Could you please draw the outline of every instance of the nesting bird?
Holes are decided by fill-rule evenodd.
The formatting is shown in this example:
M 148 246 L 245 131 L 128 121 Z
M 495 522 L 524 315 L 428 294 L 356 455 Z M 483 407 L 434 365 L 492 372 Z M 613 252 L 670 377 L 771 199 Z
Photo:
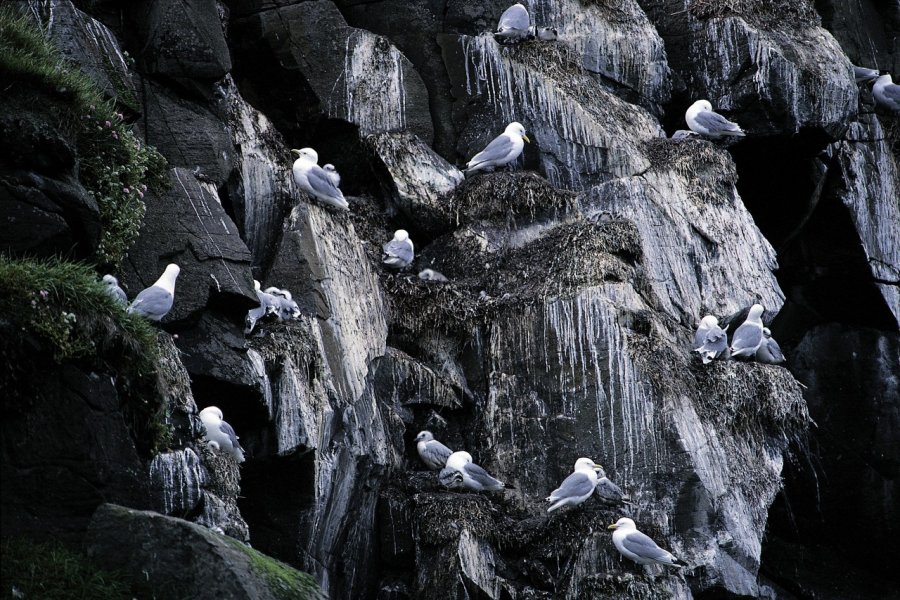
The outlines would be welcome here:
M 204 409 L 198 414 L 204 427 L 204 440 L 215 450 L 230 453 L 241 464 L 245 459 L 243 450 L 240 445 L 236 433 L 230 424 L 223 420 L 223 413 L 217 406 L 210 406 Z
M 785 362 L 785 358 L 778 343 L 772 336 L 770 329 L 765 327 L 762 329 L 763 339 L 756 352 L 755 357 L 758 362 L 769 364 L 779 364 Z
M 598 482 L 597 471 L 603 469 L 591 459 L 582 457 L 575 462 L 573 472 L 565 478 L 561 485 L 544 500 L 551 503 L 546 512 L 550 513 L 565 506 L 576 506 L 581 504 L 591 497 Z
M 382 260 L 383 264 L 389 267 L 397 269 L 405 268 L 411 264 L 414 258 L 414 247 L 406 230 L 400 229 L 395 231 L 394 238 L 383 245 L 383 255 Z
M 298 158 L 293 162 L 292 171 L 294 180 L 298 187 L 310 196 L 319 200 L 330 206 L 343 210 L 349 210 L 349 205 L 341 191 L 335 184 L 330 173 L 317 165 L 318 155 L 312 148 L 304 148 L 299 150 L 293 148 L 291 152 L 297 154 Z
M 519 122 L 513 122 L 508 125 L 503 133 L 490 142 L 486 148 L 477 154 L 468 162 L 465 171 L 467 176 L 482 170 L 491 169 L 509 164 L 520 156 L 524 148 L 524 143 L 530 141 L 526 134 L 525 128 Z
M 727 136 L 745 136 L 745 132 L 735 123 L 730 121 L 721 115 L 713 111 L 710 103 L 706 100 L 698 100 L 691 105 L 686 112 L 685 118 L 689 129 L 705 137 L 713 139 L 720 139 Z
M 737 328 L 734 333 L 730 349 L 731 358 L 753 358 L 756 352 L 763 340 L 763 326 L 761 318 L 764 311 L 763 305 L 755 304 L 750 307 L 749 313 L 744 323 Z
M 609 525 L 608 529 L 613 530 L 613 542 L 618 551 L 624 556 L 642 565 L 658 564 L 679 567 L 687 566 L 684 562 L 678 559 L 671 553 L 661 548 L 649 537 L 636 529 L 634 521 L 628 518 L 621 518 L 615 524 Z
M 870 68 L 860 67 L 854 65 L 853 67 L 856 84 L 874 82 L 880 75 L 879 71 Z
M 453 452 L 447 446 L 436 440 L 431 432 L 426 430 L 421 432 L 415 437 L 417 451 L 420 457 L 429 469 L 436 470 L 444 469 L 448 459 Z
M 106 290 L 109 295 L 122 305 L 127 305 L 128 301 L 127 296 L 118 284 L 118 280 L 111 274 L 103 275 L 102 281 L 107 285 Z
M 891 111 L 896 112 L 900 111 L 900 85 L 894 84 L 890 74 L 885 73 L 876 78 L 873 88 L 873 94 L 876 104 Z
M 158 280 L 151 286 L 141 291 L 127 309 L 128 313 L 138 314 L 153 321 L 160 321 L 171 309 L 174 303 L 174 293 L 175 283 L 181 268 L 176 264 L 169 264 Z
M 727 327 L 723 329 L 719 327 L 718 319 L 711 315 L 707 315 L 701 321 L 694 338 L 694 351 L 699 353 L 702 359 L 703 364 L 707 364 L 713 360 L 727 354 L 728 347 L 727 336 Z
M 272 295 L 277 301 L 277 313 L 278 320 L 283 321 L 290 320 L 299 317 L 301 313 L 298 304 L 293 300 L 290 292 L 273 286 L 265 289 L 265 293 Z
M 503 482 L 493 477 L 481 467 L 473 462 L 471 455 L 463 450 L 451 453 L 446 462 L 446 466 L 439 474 L 439 480 L 447 487 L 461 487 L 473 491 L 501 491 L 506 487 Z
M 632 504 L 630 499 L 619 486 L 607 478 L 604 470 L 601 466 L 597 471 L 598 480 L 594 491 L 596 496 L 602 501 L 607 504 L 615 505 Z
M 497 31 L 494 35 L 494 39 L 500 44 L 510 44 L 522 42 L 536 38 L 542 41 L 552 41 L 557 39 L 557 31 L 551 28 L 543 27 L 538 28 L 531 25 L 529 12 L 521 3 L 517 3 L 505 10 L 499 21 Z
M 254 280 L 254 284 L 257 297 L 260 303 L 259 307 L 249 310 L 245 320 L 245 334 L 251 334 L 257 321 L 271 315 L 279 313 L 281 299 L 269 293 L 261 291 L 261 285 L 259 281 Z
M 450 282 L 448 278 L 439 272 L 433 270 L 427 267 L 418 273 L 418 277 L 423 281 L 437 283 L 445 283 Z
M 327 173 L 329 178 L 332 182 L 335 187 L 339 188 L 341 180 L 341 176 L 340 175 L 333 164 L 328 163 L 323 166 L 323 170 Z

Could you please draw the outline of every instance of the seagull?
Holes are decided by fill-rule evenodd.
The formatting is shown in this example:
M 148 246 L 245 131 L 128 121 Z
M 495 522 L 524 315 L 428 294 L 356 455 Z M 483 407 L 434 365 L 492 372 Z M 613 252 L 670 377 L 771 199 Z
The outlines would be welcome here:
M 702 358 L 703 364 L 707 364 L 727 352 L 728 347 L 727 338 L 727 328 L 723 329 L 719 327 L 717 318 L 711 315 L 707 315 L 702 319 L 694 338 L 694 351 L 699 353 Z
M 341 178 L 340 174 L 336 170 L 333 164 L 328 163 L 321 168 L 328 174 L 329 178 L 332 182 L 336 188 L 340 186 Z
M 239 439 L 231 425 L 224 421 L 222 412 L 217 406 L 209 406 L 201 411 L 199 415 L 205 431 L 204 438 L 214 450 L 223 450 L 232 454 L 239 464 L 245 461 L 244 454 L 238 440 Z
M 103 275 L 102 281 L 107 285 L 106 292 L 121 304 L 126 305 L 128 304 L 127 296 L 118 284 L 118 280 L 111 274 Z
M 616 505 L 627 504 L 632 504 L 630 499 L 619 486 L 607 478 L 602 467 L 600 467 L 597 472 L 598 481 L 596 486 L 594 492 L 604 503 Z
M 441 273 L 428 268 L 427 268 L 419 272 L 418 277 L 422 280 L 428 282 L 441 283 L 445 283 L 449 282 L 449 279 Z
M 160 321 L 171 309 L 174 303 L 174 289 L 176 280 L 180 272 L 180 267 L 176 264 L 169 264 L 158 280 L 151 286 L 141 291 L 126 310 L 130 313 L 141 315 L 153 321 Z
M 706 100 L 698 100 L 689 107 L 685 116 L 688 127 L 693 131 L 703 136 L 718 140 L 724 136 L 745 136 L 745 132 L 737 125 L 712 110 L 711 104 Z
M 730 349 L 731 357 L 742 357 L 751 358 L 755 356 L 756 352 L 763 340 L 763 326 L 761 318 L 764 311 L 763 305 L 758 304 L 754 304 L 750 309 L 746 320 L 734 332 Z
M 900 111 L 900 85 L 893 84 L 891 74 L 885 73 L 877 78 L 873 87 L 873 95 L 877 105 L 892 111 L 896 112 Z
M 250 310 L 245 318 L 245 334 L 251 334 L 257 321 L 270 315 L 278 313 L 280 308 L 280 298 L 266 292 L 261 291 L 261 285 L 259 281 L 254 280 L 256 294 L 260 303 L 258 307 Z
M 853 66 L 856 83 L 868 83 L 876 80 L 880 74 L 878 70 L 863 67 L 859 67 L 854 65 Z
M 776 340 L 772 337 L 770 329 L 765 327 L 762 329 L 763 339 L 756 352 L 755 357 L 758 362 L 769 364 L 780 364 L 786 360 Z
M 633 520 L 623 517 L 614 524 L 609 525 L 608 529 L 615 530 L 613 534 L 613 542 L 618 551 L 624 556 L 642 565 L 658 564 L 679 567 L 687 566 L 668 551 L 662 549 L 649 537 L 637 530 Z
M 265 289 L 265 293 L 270 294 L 277 300 L 277 316 L 279 321 L 290 320 L 299 317 L 301 313 L 298 304 L 293 300 L 290 292 L 273 286 Z
M 601 466 L 596 464 L 592 459 L 581 457 L 575 463 L 573 472 L 565 478 L 561 485 L 550 494 L 544 501 L 552 503 L 546 511 L 550 513 L 565 506 L 576 506 L 581 504 L 591 497 L 598 482 L 597 470 L 602 470 Z
M 680 129 L 674 132 L 670 139 L 674 140 L 679 141 L 692 138 L 700 134 L 693 131 Z
M 297 154 L 298 158 L 293 163 L 292 170 L 294 181 L 305 193 L 333 207 L 343 210 L 348 210 L 349 206 L 342 193 L 334 183 L 330 174 L 317 164 L 318 154 L 311 148 L 304 148 L 299 150 L 293 148 L 291 152 Z
M 505 484 L 489 474 L 481 467 L 473 462 L 470 453 L 463 451 L 458 451 L 451 454 L 447 459 L 446 466 L 439 474 L 439 479 L 446 487 L 456 487 L 460 485 L 464 488 L 473 491 L 501 491 L 505 488 Z M 446 481 L 454 485 L 447 485 Z
M 383 264 L 389 267 L 397 269 L 401 269 L 410 265 L 414 258 L 414 247 L 407 231 L 402 229 L 395 231 L 394 238 L 383 245 L 383 255 L 382 260 Z
M 514 43 L 524 41 L 532 37 L 529 14 L 526 8 L 522 4 L 518 3 L 505 10 L 500 18 L 497 31 L 494 35 L 495 40 L 501 43 Z
M 520 156 L 524 148 L 524 142 L 531 142 L 525 133 L 525 129 L 519 122 L 512 122 L 506 128 L 504 132 L 489 143 L 487 147 L 476 155 L 468 162 L 465 171 L 466 175 L 470 175 L 485 169 L 490 169 L 509 164 Z
M 444 469 L 448 458 L 453 452 L 446 446 L 440 442 L 434 439 L 433 434 L 427 430 L 419 432 L 415 439 L 417 451 L 420 457 L 429 469 L 435 470 Z

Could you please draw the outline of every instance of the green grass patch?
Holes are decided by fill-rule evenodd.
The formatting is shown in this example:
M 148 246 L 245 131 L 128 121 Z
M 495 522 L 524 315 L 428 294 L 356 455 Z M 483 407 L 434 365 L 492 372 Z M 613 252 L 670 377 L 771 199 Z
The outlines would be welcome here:
M 78 160 L 78 178 L 98 203 L 102 228 L 101 240 L 95 256 L 96 262 L 109 268 L 119 264 L 137 237 L 145 210 L 143 198 L 148 189 L 156 193 L 163 193 L 168 187 L 167 161 L 153 147 L 142 143 L 135 135 L 114 101 L 107 101 L 89 78 L 64 59 L 43 33 L 26 18 L 6 7 L 0 10 L 0 88 L 10 102 L 17 98 L 26 101 L 30 111 L 48 111 L 56 127 L 68 137 L 74 137 Z M 134 98 L 121 98 L 124 106 L 133 106 Z
M 252 570 L 266 580 L 274 594 L 282 600 L 324 600 L 324 595 L 312 576 L 296 569 L 276 559 L 270 557 L 232 538 L 224 537 L 227 542 L 247 555 L 250 560 Z
M 36 543 L 21 539 L 5 539 L 2 543 L 2 560 L 0 564 L 0 576 L 3 599 L 13 599 L 70 600 L 74 598 L 82 600 L 131 600 L 129 579 L 119 573 L 102 569 L 83 554 L 72 550 L 58 543 Z
M 6 362 L 0 380 L 5 391 L 4 411 L 16 406 L 26 406 L 34 384 L 40 385 L 40 377 L 48 359 L 56 363 L 76 362 L 91 369 L 116 373 L 116 386 L 123 400 L 123 412 L 129 420 L 142 447 L 149 449 L 165 447 L 170 434 L 165 417 L 165 408 L 155 392 L 156 368 L 159 354 L 156 329 L 144 319 L 130 314 L 107 293 L 105 284 L 98 280 L 94 270 L 86 265 L 53 259 L 41 260 L 14 260 L 0 255 L 0 357 Z M 36 365 L 36 356 L 41 357 L 41 365 Z

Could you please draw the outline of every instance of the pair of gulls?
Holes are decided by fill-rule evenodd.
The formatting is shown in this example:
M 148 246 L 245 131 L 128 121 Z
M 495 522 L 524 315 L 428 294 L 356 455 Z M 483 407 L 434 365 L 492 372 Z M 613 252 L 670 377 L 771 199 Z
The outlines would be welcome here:
M 707 315 L 701 321 L 694 338 L 694 351 L 700 354 L 704 365 L 715 359 L 740 358 L 749 359 L 768 364 L 779 364 L 786 361 L 782 351 L 768 328 L 764 327 L 761 318 L 765 308 L 759 304 L 754 304 L 750 309 L 746 320 L 735 330 L 730 347 L 727 340 L 727 328 L 720 328 L 716 316 Z
M 244 451 L 240 445 L 238 436 L 230 424 L 223 420 L 223 413 L 217 406 L 209 406 L 200 411 L 199 415 L 204 431 L 204 441 L 216 452 L 224 452 L 233 456 L 238 463 L 245 462 Z
M 854 70 L 855 78 L 857 83 L 873 83 L 873 96 L 877 105 L 893 112 L 900 112 L 900 85 L 894 84 L 891 76 L 889 72 L 854 66 Z
M 433 437 L 430 431 L 422 431 L 415 438 L 417 451 L 423 462 L 432 470 L 440 469 L 439 480 L 444 486 L 452 489 L 461 488 L 473 491 L 503 491 L 507 486 L 474 463 L 470 454 L 463 451 L 454 452 Z M 589 458 L 582 457 L 575 462 L 574 471 L 544 500 L 551 503 L 547 509 L 549 513 L 566 506 L 577 506 L 586 501 L 597 491 L 604 501 L 615 504 L 630 503 L 617 485 L 606 478 L 602 467 Z M 667 551 L 661 548 L 649 537 L 637 530 L 634 520 L 622 518 L 607 528 L 613 531 L 613 544 L 622 555 L 642 565 L 659 564 L 680 567 L 686 565 Z
M 135 298 L 131 304 L 127 306 L 126 312 L 144 317 L 150 320 L 158 322 L 170 311 L 174 303 L 174 293 L 175 283 L 181 268 L 176 264 L 169 264 L 160 277 L 153 285 L 141 291 Z M 118 284 L 118 280 L 113 275 L 107 274 L 101 279 L 106 285 L 106 292 L 123 306 L 128 304 L 127 296 Z
M 251 334 L 258 321 L 274 314 L 278 321 L 285 321 L 297 318 L 301 315 L 297 302 L 293 300 L 290 292 L 273 286 L 269 287 L 262 291 L 260 282 L 254 279 L 255 292 L 260 303 L 258 307 L 250 310 L 245 318 L 245 334 Z

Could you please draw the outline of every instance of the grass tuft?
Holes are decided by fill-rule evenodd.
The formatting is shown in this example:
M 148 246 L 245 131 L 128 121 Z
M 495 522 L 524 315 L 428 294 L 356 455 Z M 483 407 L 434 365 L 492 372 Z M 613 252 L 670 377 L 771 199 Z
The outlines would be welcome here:
M 323 600 L 325 597 L 316 583 L 313 577 L 290 566 L 276 559 L 270 557 L 246 545 L 227 537 L 223 537 L 229 544 L 245 553 L 250 560 L 251 567 L 254 572 L 265 579 L 276 597 L 283 600 Z

